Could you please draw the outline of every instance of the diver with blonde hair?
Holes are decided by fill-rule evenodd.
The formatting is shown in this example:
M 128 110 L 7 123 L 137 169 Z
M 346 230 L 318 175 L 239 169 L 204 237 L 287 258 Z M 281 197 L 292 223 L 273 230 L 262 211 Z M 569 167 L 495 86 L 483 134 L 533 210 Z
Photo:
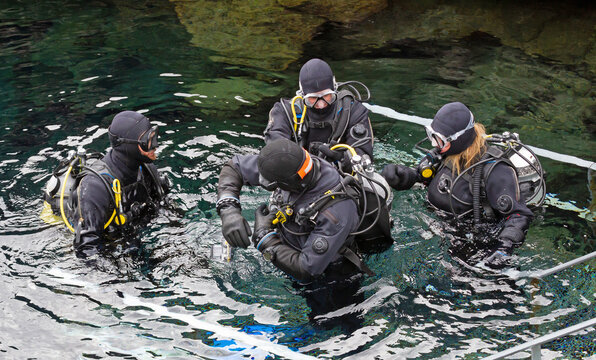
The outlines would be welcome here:
M 484 264 L 492 268 L 501 268 L 507 265 L 514 249 L 523 243 L 527 229 L 533 218 L 533 214 L 526 204 L 530 200 L 537 200 L 541 203 L 544 196 L 544 182 L 540 165 L 534 154 L 515 152 L 527 161 L 526 165 L 535 176 L 525 182 L 521 192 L 516 167 L 501 148 L 492 145 L 494 140 L 487 136 L 483 125 L 475 122 L 472 112 L 461 102 L 453 102 L 445 105 L 437 112 L 431 124 L 426 126 L 427 136 L 434 148 L 423 158 L 417 170 L 398 164 L 389 164 L 383 169 L 382 174 L 390 185 L 397 190 L 409 189 L 417 182 L 422 182 L 428 189 L 427 199 L 430 205 L 440 213 L 458 220 L 473 217 L 475 224 L 494 222 L 501 226 L 496 239 L 490 246 L 489 256 L 484 260 Z M 523 146 L 519 141 L 516 133 L 508 143 Z

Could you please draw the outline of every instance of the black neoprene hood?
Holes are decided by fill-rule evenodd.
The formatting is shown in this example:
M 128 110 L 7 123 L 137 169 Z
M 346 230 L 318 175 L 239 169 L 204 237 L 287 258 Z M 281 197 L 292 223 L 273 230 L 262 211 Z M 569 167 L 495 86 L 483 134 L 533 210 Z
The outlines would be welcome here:
M 327 89 L 335 90 L 335 86 L 333 73 L 329 65 L 324 61 L 318 58 L 314 58 L 305 63 L 300 70 L 299 78 L 299 82 L 301 89 L 304 94 L 315 93 Z
M 467 106 L 460 102 L 452 102 L 441 107 L 436 114 L 431 124 L 432 129 L 446 137 L 450 136 L 466 128 L 469 123 L 471 118 L 473 115 Z M 474 142 L 476 135 L 474 128 L 470 128 L 457 138 L 451 142 L 451 147 L 444 155 L 450 155 L 459 153 L 465 150 Z
M 152 127 L 148 118 L 139 113 L 132 111 L 124 111 L 117 114 L 113 119 L 109 129 L 110 135 L 110 142 L 114 151 L 122 153 L 128 157 L 144 162 L 150 162 L 149 159 L 141 155 L 138 148 L 138 144 L 134 144 L 126 143 L 115 146 L 115 137 L 117 137 L 134 140 L 138 140 L 141 135 Z

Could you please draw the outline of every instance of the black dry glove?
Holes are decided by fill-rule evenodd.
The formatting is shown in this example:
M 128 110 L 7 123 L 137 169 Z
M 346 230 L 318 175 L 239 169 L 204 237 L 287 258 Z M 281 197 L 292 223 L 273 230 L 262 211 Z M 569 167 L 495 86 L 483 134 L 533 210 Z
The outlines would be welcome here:
M 343 172 L 350 173 L 352 172 L 352 166 L 350 153 L 344 149 L 340 150 L 331 150 L 329 145 L 325 144 L 318 145 L 318 150 L 330 161 L 335 161 L 339 162 L 341 166 L 340 168 Z
M 272 223 L 276 216 L 276 213 L 270 212 L 266 204 L 262 204 L 255 210 L 255 219 L 254 232 L 252 237 L 252 241 L 255 247 L 261 251 L 266 248 L 265 243 L 268 243 L 269 238 L 273 238 L 272 234 L 265 239 L 264 243 L 258 246 L 260 241 L 264 238 L 270 233 L 274 232 L 274 227 Z
M 250 245 L 250 237 L 252 233 L 248 223 L 241 214 L 240 208 L 230 205 L 222 208 L 219 212 L 222 222 L 222 232 L 224 237 L 230 246 L 246 248 Z
M 341 161 L 344 157 L 344 150 L 331 150 L 329 145 L 325 144 L 320 144 L 318 147 L 318 151 L 322 154 L 328 159 L 334 161 Z
M 514 249 L 522 244 L 525 237 L 525 233 L 522 230 L 515 227 L 505 227 L 499 235 L 497 249 L 485 260 L 485 264 L 489 267 L 495 269 L 501 269 L 510 265 L 511 257 Z
M 386 179 L 388 184 L 392 187 L 397 190 L 405 190 L 411 188 L 418 179 L 418 175 L 416 171 L 406 166 L 397 164 L 387 164 L 384 168 L 380 174 Z

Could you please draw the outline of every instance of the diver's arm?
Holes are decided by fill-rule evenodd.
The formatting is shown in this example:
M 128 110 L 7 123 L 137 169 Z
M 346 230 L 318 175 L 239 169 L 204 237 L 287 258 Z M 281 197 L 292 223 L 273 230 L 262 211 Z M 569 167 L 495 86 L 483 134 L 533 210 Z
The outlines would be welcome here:
M 220 172 L 217 186 L 218 194 L 218 200 L 225 196 L 231 196 L 239 199 L 240 193 L 243 185 L 255 186 L 259 185 L 259 176 L 257 162 L 258 155 L 234 155 L 222 168 Z
M 533 218 L 533 213 L 526 205 L 520 194 L 517 176 L 515 170 L 504 163 L 498 163 L 494 168 L 486 181 L 486 189 L 487 197 L 491 206 L 500 216 L 505 218 L 504 227 L 499 236 L 499 241 L 506 247 L 517 247 L 521 245 L 525 238 L 525 234 Z
M 419 179 L 417 171 L 407 166 L 399 164 L 387 164 L 382 170 L 381 174 L 386 180 L 389 185 L 393 188 L 397 190 L 406 190 L 411 188 Z
M 101 180 L 89 175 L 82 179 L 77 191 L 79 191 L 78 204 L 75 208 L 75 213 L 71 215 L 72 224 L 75 229 L 75 237 L 73 245 L 78 256 L 83 257 L 93 255 L 103 248 L 104 242 L 103 236 L 104 232 L 104 227 L 110 217 L 109 211 L 111 208 L 111 197 Z
M 275 103 L 273 107 L 269 113 L 269 118 L 267 126 L 264 132 L 265 142 L 267 143 L 273 140 L 283 138 L 292 140 L 296 140 L 293 137 L 293 131 L 291 127 L 290 121 L 283 107 L 282 101 L 278 101 L 280 102 Z
M 217 187 L 218 195 L 218 200 L 222 199 L 223 197 L 230 196 L 235 198 L 239 200 L 240 192 L 242 188 L 243 184 L 243 180 L 239 170 L 234 164 L 233 160 L 229 160 L 222 168 L 219 175 L 218 183 Z
M 259 179 L 256 155 L 236 155 L 224 165 L 219 175 L 218 188 L 218 200 L 216 204 L 216 210 L 222 221 L 222 233 L 227 242 L 233 247 L 239 247 L 246 248 L 250 243 L 250 238 L 252 232 L 246 220 L 241 213 L 240 192 L 244 184 L 251 185 L 258 185 Z

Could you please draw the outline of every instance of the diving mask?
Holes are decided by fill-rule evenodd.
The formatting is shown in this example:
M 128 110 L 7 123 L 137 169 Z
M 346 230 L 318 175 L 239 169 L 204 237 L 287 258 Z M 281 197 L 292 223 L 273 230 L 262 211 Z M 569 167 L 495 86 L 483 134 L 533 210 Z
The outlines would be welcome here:
M 322 101 L 328 105 L 332 105 L 336 101 L 338 96 L 337 91 L 333 90 L 324 91 L 315 93 L 310 93 L 303 96 L 305 106 L 309 108 L 313 108 L 319 101 Z
M 426 125 L 425 128 L 428 138 L 431 142 L 433 147 L 438 147 L 436 148 L 444 149 L 447 143 L 451 142 L 455 140 L 461 136 L 467 131 L 473 128 L 475 124 L 474 121 L 474 116 L 470 111 L 470 118 L 469 122 L 465 128 L 459 131 L 452 135 L 446 137 L 433 129 L 430 125 Z
M 111 132 L 108 128 L 108 132 L 113 138 L 114 143 L 113 146 L 115 147 L 125 143 L 132 144 L 136 144 L 140 145 L 141 149 L 146 152 L 152 151 L 157 148 L 158 144 L 158 125 L 155 125 L 141 134 L 137 140 L 130 139 L 119 137 Z

